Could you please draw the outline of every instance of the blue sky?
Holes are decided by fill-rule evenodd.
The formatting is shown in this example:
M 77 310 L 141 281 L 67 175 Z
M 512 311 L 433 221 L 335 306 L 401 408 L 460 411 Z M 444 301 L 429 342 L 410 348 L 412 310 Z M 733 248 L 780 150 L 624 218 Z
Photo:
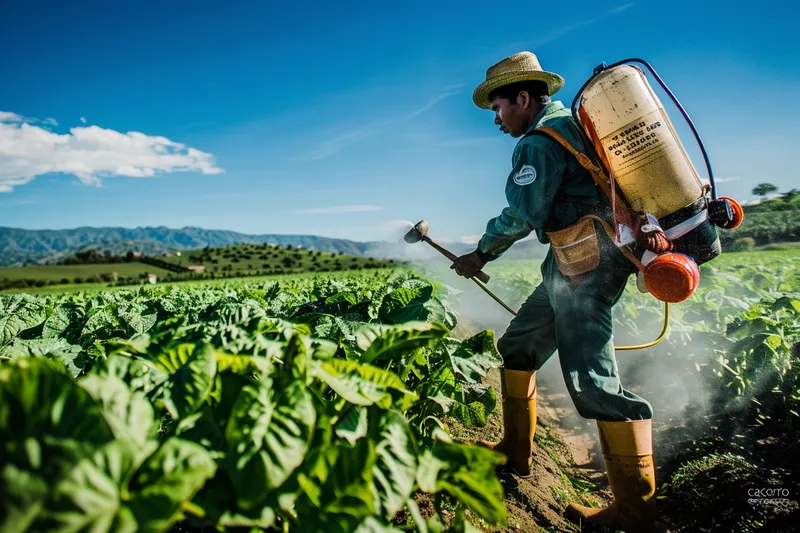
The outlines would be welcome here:
M 0 139 L 0 199 L 0 225 L 36 229 L 87 226 L 197 226 L 254 233 L 309 234 L 365 240 L 396 239 L 395 221 L 427 219 L 434 239 L 473 241 L 505 205 L 504 188 L 515 140 L 498 132 L 491 113 L 475 107 L 470 97 L 489 65 L 522 49 L 535 52 L 545 68 L 562 74 L 567 83 L 555 97 L 568 105 L 595 65 L 634 56 L 650 60 L 691 114 L 707 146 L 721 193 L 750 201 L 752 186 L 767 180 L 786 190 L 798 186 L 796 134 L 800 117 L 800 52 L 795 27 L 800 8 L 786 0 L 754 3 L 614 0 L 610 2 L 578 1 L 565 5 L 510 1 L 490 7 L 487 2 L 332 2 L 328 3 L 230 2 L 4 2 L 0 8 L 4 31 L 0 35 L 0 111 L 6 137 Z M 666 106 L 702 176 L 706 174 L 700 157 L 674 108 Z

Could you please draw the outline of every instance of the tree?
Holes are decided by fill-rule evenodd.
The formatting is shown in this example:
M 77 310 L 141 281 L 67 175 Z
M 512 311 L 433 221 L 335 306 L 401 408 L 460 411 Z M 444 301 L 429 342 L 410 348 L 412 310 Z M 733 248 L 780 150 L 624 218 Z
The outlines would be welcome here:
M 778 191 L 778 187 L 770 183 L 761 183 L 751 190 L 753 194 L 759 196 L 765 196 L 770 193 Z

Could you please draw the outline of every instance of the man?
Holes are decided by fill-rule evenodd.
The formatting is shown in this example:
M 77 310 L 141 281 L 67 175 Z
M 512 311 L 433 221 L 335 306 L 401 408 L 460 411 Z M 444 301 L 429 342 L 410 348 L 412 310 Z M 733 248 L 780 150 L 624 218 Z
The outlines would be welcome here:
M 652 408 L 644 399 L 623 388 L 618 375 L 612 338 L 612 307 L 621 296 L 634 268 L 594 219 L 582 217 L 593 215 L 611 223 L 610 201 L 574 156 L 553 137 L 536 128 L 551 128 L 579 152 L 598 160 L 581 128 L 561 102 L 549 98 L 563 86 L 564 78 L 543 70 L 534 54 L 522 51 L 488 68 L 485 81 L 476 88 L 472 98 L 479 107 L 492 110 L 500 130 L 519 140 L 512 154 L 512 166 L 505 189 L 508 205 L 499 216 L 490 220 L 476 250 L 457 259 L 452 266 L 459 275 L 469 278 L 503 254 L 513 243 L 535 231 L 539 241 L 551 245 L 541 267 L 543 281 L 527 299 L 497 344 L 503 359 L 502 377 L 504 438 L 492 447 L 507 456 L 506 467 L 522 477 L 531 477 L 530 461 L 536 424 L 536 373 L 557 349 L 565 382 L 579 415 L 596 421 L 615 502 L 605 510 L 570 505 L 566 515 L 575 522 L 600 523 L 630 531 L 648 531 L 656 517 L 654 468 L 652 460 L 651 430 Z

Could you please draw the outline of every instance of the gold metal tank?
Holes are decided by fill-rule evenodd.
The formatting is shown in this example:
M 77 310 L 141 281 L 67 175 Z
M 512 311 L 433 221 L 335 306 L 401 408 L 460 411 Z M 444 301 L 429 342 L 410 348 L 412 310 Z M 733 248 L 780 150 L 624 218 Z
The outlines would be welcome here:
M 649 213 L 659 219 L 694 202 L 703 195 L 703 185 L 662 104 L 640 69 L 631 65 L 623 64 L 604 71 L 595 77 L 583 91 L 578 111 L 580 120 L 609 171 L 614 177 L 631 208 Z

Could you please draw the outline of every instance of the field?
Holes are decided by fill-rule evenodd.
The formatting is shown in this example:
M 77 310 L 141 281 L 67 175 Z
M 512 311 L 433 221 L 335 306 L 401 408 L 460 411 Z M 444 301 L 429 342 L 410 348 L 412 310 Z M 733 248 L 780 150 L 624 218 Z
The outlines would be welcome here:
M 124 262 L 110 262 L 103 254 L 92 250 L 66 259 L 77 264 L 67 264 L 0 268 L 0 291 L 24 292 L 33 289 L 45 288 L 52 290 L 57 287 L 64 289 L 106 287 L 112 285 L 138 285 L 146 282 L 142 276 L 147 273 L 155 274 L 159 281 L 175 282 L 196 279 L 209 279 L 296 274 L 383 268 L 394 266 L 393 261 L 366 257 L 359 257 L 338 253 L 320 252 L 287 246 L 279 246 L 263 244 L 243 244 L 216 248 L 206 248 L 154 256 L 155 260 L 182 267 L 203 266 L 203 272 L 176 272 L 150 264 L 136 261 Z M 123 261 L 124 257 L 110 258 Z M 86 258 L 92 253 L 92 259 Z
M 427 272 L 393 269 L 185 283 L 106 291 L 0 295 L 0 454 L 7 458 L 0 475 L 4 495 L 1 531 L 233 530 L 366 532 L 381 531 L 572 530 L 560 513 L 569 501 L 595 502 L 604 481 L 576 467 L 563 438 L 569 432 L 592 432 L 591 423 L 542 416 L 535 455 L 537 477 L 528 481 L 494 474 L 498 455 L 469 443 L 499 434 L 500 404 L 496 372 L 501 362 L 493 344 L 511 316 L 444 266 Z M 703 269 L 701 289 L 687 302 L 673 306 L 669 337 L 652 349 L 618 355 L 623 382 L 653 403 L 660 506 L 673 531 L 788 531 L 797 512 L 800 473 L 792 450 L 800 438 L 800 366 L 797 361 L 800 338 L 800 249 L 727 254 Z M 617 344 L 650 340 L 660 329 L 662 305 L 631 287 L 615 311 Z M 538 262 L 499 262 L 487 266 L 493 290 L 515 309 L 538 283 Z M 748 504 L 748 489 L 769 487 L 789 491 L 784 503 Z M 544 389 L 558 392 L 556 379 Z
M 95 276 L 117 272 L 120 277 L 136 277 L 148 272 L 153 272 L 160 276 L 167 275 L 169 271 L 141 263 L 134 262 L 128 263 L 85 265 L 50 265 L 0 268 L 0 280 L 5 279 L 11 280 L 30 279 L 49 281 L 56 281 L 67 280 L 71 282 L 76 278 L 90 278 Z

